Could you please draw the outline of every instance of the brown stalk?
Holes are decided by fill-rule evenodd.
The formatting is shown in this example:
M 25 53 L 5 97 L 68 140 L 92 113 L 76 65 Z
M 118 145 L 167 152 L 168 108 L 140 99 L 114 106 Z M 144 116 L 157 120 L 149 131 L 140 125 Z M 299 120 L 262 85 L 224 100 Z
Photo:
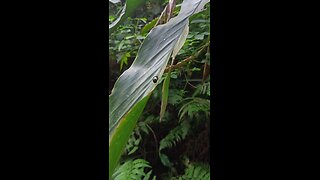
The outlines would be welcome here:
M 164 72 L 166 73 L 171 67 L 171 70 L 177 69 L 183 66 L 189 62 L 195 59 L 205 52 L 206 52 L 207 49 L 205 48 L 208 47 L 210 45 L 210 41 L 204 45 L 202 49 L 197 52 L 196 54 L 192 55 L 185 59 L 181 61 L 174 65 L 171 65 L 167 66 Z

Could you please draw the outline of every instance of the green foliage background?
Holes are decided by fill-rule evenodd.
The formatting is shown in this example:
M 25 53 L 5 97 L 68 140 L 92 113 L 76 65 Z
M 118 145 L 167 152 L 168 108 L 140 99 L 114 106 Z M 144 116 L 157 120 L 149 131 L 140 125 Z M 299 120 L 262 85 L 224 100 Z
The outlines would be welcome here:
M 210 179 L 210 158 L 209 145 L 210 123 L 210 28 L 210 3 L 206 5 L 206 10 L 198 14 L 194 15 L 190 18 L 190 28 L 188 37 L 183 47 L 177 55 L 175 64 L 181 62 L 188 58 L 193 57 L 181 66 L 172 70 L 167 108 L 161 123 L 159 117 L 161 102 L 161 93 L 162 83 L 157 87 L 150 98 L 140 119 L 127 144 L 121 159 L 121 164 L 117 169 L 113 176 L 114 179 L 125 179 L 129 177 L 136 179 Z M 115 82 L 122 72 L 128 68 L 134 59 L 140 46 L 150 29 L 151 29 L 167 3 L 167 1 L 157 0 L 149 0 L 145 5 L 141 7 L 109 36 L 109 62 L 110 66 L 109 77 L 109 95 Z M 121 9 L 121 4 L 117 6 L 109 2 L 109 23 L 115 20 Z M 182 1 L 177 1 L 176 14 L 179 10 L 179 5 Z M 158 80 L 163 82 L 164 78 L 167 74 L 166 73 Z

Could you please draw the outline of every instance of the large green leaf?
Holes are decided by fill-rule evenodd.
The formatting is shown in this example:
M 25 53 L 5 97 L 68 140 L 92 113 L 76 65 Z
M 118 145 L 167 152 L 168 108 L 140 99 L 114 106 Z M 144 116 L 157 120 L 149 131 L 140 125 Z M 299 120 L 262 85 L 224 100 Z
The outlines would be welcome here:
M 109 134 L 111 133 L 124 115 L 138 102 L 148 94 L 153 91 L 157 84 L 153 82 L 154 77 L 161 77 L 167 64 L 171 54 L 180 37 L 184 31 L 185 27 L 188 23 L 188 17 L 200 9 L 204 6 L 204 1 L 208 2 L 208 0 L 185 0 L 182 4 L 181 10 L 178 16 L 172 19 L 167 23 L 156 27 L 150 31 L 139 50 L 136 58 L 130 68 L 121 75 L 116 82 L 109 98 Z
M 209 0 L 185 0 L 182 4 L 180 12 L 178 15 L 165 24 L 157 26 L 151 30 L 141 46 L 135 59 L 130 68 L 123 73 L 117 80 L 109 97 L 109 169 L 109 173 L 111 174 L 117 164 L 124 147 L 131 133 L 136 122 L 143 110 L 150 94 L 159 83 L 152 80 L 161 78 L 171 55 L 185 29 L 188 24 L 188 18 L 195 13 L 200 11 Z
M 142 112 L 150 96 L 150 95 L 145 97 L 132 108 L 126 115 L 118 126 L 114 133 L 113 133 L 111 137 L 109 135 L 109 179 L 110 179 L 117 165 L 120 158 L 122 152 L 129 138 L 131 133 L 133 130 L 136 124 L 138 119 Z
M 169 93 L 169 87 L 171 75 L 171 68 L 169 68 L 169 71 L 164 81 L 162 89 L 162 97 L 160 115 L 160 121 L 161 121 L 163 117 L 167 106 Z M 188 24 L 187 24 L 176 44 L 173 50 L 171 57 L 172 57 L 171 65 L 172 67 L 175 57 L 178 53 L 182 47 L 186 40 L 187 36 L 189 32 L 189 28 Z

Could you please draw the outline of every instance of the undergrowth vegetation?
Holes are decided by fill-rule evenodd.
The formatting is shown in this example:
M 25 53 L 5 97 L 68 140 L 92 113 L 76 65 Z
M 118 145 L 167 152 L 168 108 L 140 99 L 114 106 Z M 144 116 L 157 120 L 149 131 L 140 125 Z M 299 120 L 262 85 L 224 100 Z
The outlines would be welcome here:
M 210 154 L 209 149 L 210 121 L 210 9 L 210 3 L 208 3 L 203 11 L 190 17 L 189 32 L 186 41 L 176 57 L 170 73 L 171 79 L 169 89 L 168 103 L 163 117 L 161 120 L 159 115 L 161 107 L 162 89 L 163 80 L 168 74 L 167 69 L 163 76 L 159 78 L 160 83 L 153 92 L 125 148 L 121 157 L 120 164 L 115 171 L 111 178 L 118 180 L 123 179 L 170 179 L 174 180 L 191 179 L 210 179 Z M 109 77 L 109 94 L 118 77 L 127 69 L 128 69 L 136 56 L 139 48 L 148 33 L 155 25 L 162 11 L 168 2 L 168 0 L 149 0 L 113 32 L 109 37 L 109 62 L 110 66 Z M 109 2 L 109 23 L 115 20 L 121 10 L 121 6 L 116 6 Z M 177 0 L 174 15 L 179 12 L 182 0 Z

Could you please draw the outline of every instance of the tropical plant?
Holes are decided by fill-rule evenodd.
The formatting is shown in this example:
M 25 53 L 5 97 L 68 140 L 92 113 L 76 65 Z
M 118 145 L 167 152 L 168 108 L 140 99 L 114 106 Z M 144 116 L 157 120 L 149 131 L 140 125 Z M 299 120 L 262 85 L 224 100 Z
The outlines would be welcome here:
M 209 180 L 210 178 L 210 171 L 209 167 L 203 164 L 191 164 L 185 169 L 185 173 L 183 175 L 176 177 L 174 177 L 170 180 Z
M 187 121 L 183 121 L 181 124 L 169 132 L 169 134 L 163 138 L 160 142 L 159 152 L 159 156 L 164 166 L 172 167 L 172 164 L 169 159 L 168 156 L 161 152 L 162 150 L 167 148 L 171 148 L 177 144 L 179 142 L 184 139 L 185 139 L 186 135 L 187 135 L 190 128 L 190 123 Z
M 151 127 L 144 125 L 137 129 L 136 125 L 140 116 L 144 117 L 144 109 L 150 98 L 153 99 L 152 92 L 159 93 L 157 85 L 163 82 L 161 93 L 162 98 L 159 119 L 161 121 L 166 121 L 167 117 L 167 106 L 178 105 L 183 101 L 186 91 L 181 90 L 172 97 L 169 87 L 171 79 L 175 80 L 182 73 L 178 70 L 183 64 L 187 64 L 199 57 L 208 48 L 208 43 L 203 45 L 202 49 L 193 48 L 195 44 L 201 45 L 201 40 L 204 40 L 209 34 L 204 33 L 200 34 L 190 34 L 193 36 L 188 36 L 189 30 L 189 18 L 202 11 L 205 5 L 210 0 L 185 0 L 178 6 L 174 0 L 170 0 L 161 14 L 159 18 L 153 20 L 149 23 L 146 23 L 146 18 L 129 18 L 146 0 L 127 0 L 122 8 L 117 8 L 117 12 L 120 14 L 118 18 L 112 17 L 108 19 L 112 22 L 109 26 L 109 35 L 119 30 L 125 33 L 122 40 L 114 41 L 117 45 L 116 49 L 121 52 L 116 59 L 120 64 L 120 70 L 124 69 L 124 66 L 129 64 L 129 60 L 137 53 L 130 67 L 123 72 L 116 81 L 109 97 L 109 178 L 113 178 L 117 179 L 130 176 L 138 178 L 150 178 L 151 170 L 146 174 L 142 167 L 148 167 L 146 161 L 139 160 L 140 165 L 134 165 L 137 160 L 128 160 L 118 167 L 119 161 L 124 149 L 127 149 L 128 156 L 135 153 L 141 141 L 140 129 L 146 132 L 152 131 Z M 166 148 L 186 137 L 188 129 L 188 120 L 180 122 L 181 125 L 169 133 L 160 143 L 159 154 L 162 162 L 165 156 L 161 151 Z M 136 25 L 142 22 L 145 26 L 126 28 L 120 26 L 126 19 L 132 22 L 136 20 Z M 181 48 L 186 52 L 194 52 L 195 55 L 189 54 L 190 58 L 175 64 L 175 59 L 188 55 L 188 53 L 180 53 Z M 112 3 L 122 3 L 118 0 L 108 0 Z M 182 112 L 186 111 L 187 106 L 181 106 Z M 193 41 L 187 39 L 194 36 Z M 193 24 L 200 23 L 193 20 Z M 132 36 L 127 35 L 134 31 Z M 187 45 L 183 48 L 185 41 Z M 170 66 L 167 65 L 171 59 Z M 115 50 L 114 46 L 110 50 Z M 117 169 L 115 174 L 113 175 L 115 169 Z M 136 128 L 135 132 L 132 131 Z
M 127 160 L 125 163 L 118 167 L 114 174 L 112 176 L 113 179 L 116 180 L 126 180 L 130 179 L 145 180 L 149 180 L 151 177 L 152 170 L 148 171 L 147 173 L 145 172 L 146 168 L 151 168 L 151 167 L 148 162 L 142 159 L 138 159 L 134 160 Z M 154 175 L 152 179 L 156 179 L 156 177 Z

